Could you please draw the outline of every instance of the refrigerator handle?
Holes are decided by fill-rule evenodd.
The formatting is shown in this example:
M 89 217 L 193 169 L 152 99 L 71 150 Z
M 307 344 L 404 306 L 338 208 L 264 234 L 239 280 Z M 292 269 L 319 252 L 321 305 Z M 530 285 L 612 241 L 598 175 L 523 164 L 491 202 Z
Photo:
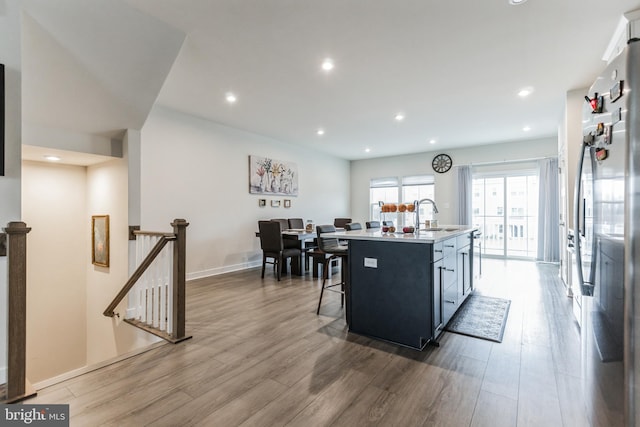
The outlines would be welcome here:
M 576 181 L 574 189 L 574 232 L 576 237 L 574 243 L 578 280 L 581 290 L 584 286 L 584 278 L 582 268 L 582 262 L 580 238 L 581 213 L 584 209 L 581 202 L 582 184 L 582 176 L 585 152 L 586 150 L 586 144 L 582 142 L 581 147 L 576 174 Z
M 582 177 L 585 154 L 589 149 L 590 158 L 592 154 L 589 146 L 584 141 L 581 147 L 576 175 L 576 182 L 574 192 L 574 247 L 576 259 L 578 281 L 583 295 L 593 295 L 593 267 L 590 271 L 590 276 L 585 280 L 582 267 L 582 251 L 580 235 L 580 225 L 582 224 L 584 234 L 586 235 L 586 222 L 585 201 L 581 199 L 582 187 Z M 593 242 L 595 247 L 595 242 Z

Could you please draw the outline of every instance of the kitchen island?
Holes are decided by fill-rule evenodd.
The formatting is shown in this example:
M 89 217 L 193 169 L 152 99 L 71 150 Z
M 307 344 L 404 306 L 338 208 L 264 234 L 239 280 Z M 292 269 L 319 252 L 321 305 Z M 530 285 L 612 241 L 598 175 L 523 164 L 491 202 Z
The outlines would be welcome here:
M 349 242 L 347 310 L 348 331 L 422 350 L 428 343 L 435 344 L 444 327 L 464 301 L 473 291 L 473 236 L 476 228 L 469 226 L 453 225 L 411 233 L 384 233 L 379 230 L 363 230 L 339 232 L 323 235 L 323 237 L 335 237 Z

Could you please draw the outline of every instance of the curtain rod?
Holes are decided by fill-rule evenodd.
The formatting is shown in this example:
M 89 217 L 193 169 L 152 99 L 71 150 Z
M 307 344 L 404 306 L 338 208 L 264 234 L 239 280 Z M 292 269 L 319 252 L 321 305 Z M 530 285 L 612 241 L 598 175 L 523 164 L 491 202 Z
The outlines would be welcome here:
M 465 166 L 485 166 L 505 164 L 514 163 L 519 163 L 530 162 L 547 159 L 557 159 L 557 156 L 548 156 L 546 157 L 539 157 L 523 159 L 511 160 L 507 160 L 505 159 L 501 161 L 485 162 L 480 162 L 476 163 L 472 162 L 468 164 L 456 165 L 456 167 Z

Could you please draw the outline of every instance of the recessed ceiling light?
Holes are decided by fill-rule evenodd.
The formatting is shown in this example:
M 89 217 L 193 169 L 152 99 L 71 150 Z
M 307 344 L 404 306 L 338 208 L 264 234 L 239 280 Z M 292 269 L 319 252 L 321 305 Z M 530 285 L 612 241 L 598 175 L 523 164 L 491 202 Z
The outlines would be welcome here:
M 60 161 L 61 159 L 60 157 L 52 155 L 45 155 L 44 158 L 49 161 L 54 162 Z
M 509 0 L 509 4 L 514 5 L 518 5 L 523 3 L 527 0 Z
M 237 98 L 235 94 L 231 92 L 227 92 L 225 96 L 226 101 L 231 104 L 235 103 L 237 100 Z
M 524 132 L 527 132 L 531 130 L 531 127 L 529 126 L 524 126 L 523 129 Z
M 365 148 L 365 152 L 368 153 L 371 151 L 370 148 Z
M 431 144 L 435 144 L 436 142 L 436 140 L 434 139 L 432 139 L 428 142 Z
M 325 134 L 325 133 L 324 129 L 318 129 L 316 133 L 317 133 L 317 135 L 321 136 Z
M 324 71 L 331 71 L 334 67 L 334 61 L 330 58 L 325 58 L 323 61 L 321 66 Z
M 518 92 L 518 96 L 522 97 L 526 97 L 530 95 L 533 91 L 533 88 L 529 87 L 525 87 L 527 88 L 523 88 Z
M 405 117 L 404 113 L 397 113 L 395 116 L 395 120 L 398 121 L 403 121 Z

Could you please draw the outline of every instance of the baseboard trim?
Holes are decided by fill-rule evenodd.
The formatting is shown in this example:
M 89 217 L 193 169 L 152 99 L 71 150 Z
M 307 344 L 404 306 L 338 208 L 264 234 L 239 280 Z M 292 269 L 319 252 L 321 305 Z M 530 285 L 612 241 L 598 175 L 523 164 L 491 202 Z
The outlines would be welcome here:
M 197 272 L 187 273 L 186 278 L 187 281 L 204 278 L 247 269 L 258 267 L 262 266 L 262 261 L 260 260 L 220 267 L 199 271 Z
M 113 364 L 141 354 L 159 347 L 163 345 L 169 345 L 170 343 L 163 341 L 159 341 L 146 347 L 138 349 L 110 359 L 95 364 L 82 367 L 34 384 L 32 385 L 37 391 L 45 388 L 76 377 Z

